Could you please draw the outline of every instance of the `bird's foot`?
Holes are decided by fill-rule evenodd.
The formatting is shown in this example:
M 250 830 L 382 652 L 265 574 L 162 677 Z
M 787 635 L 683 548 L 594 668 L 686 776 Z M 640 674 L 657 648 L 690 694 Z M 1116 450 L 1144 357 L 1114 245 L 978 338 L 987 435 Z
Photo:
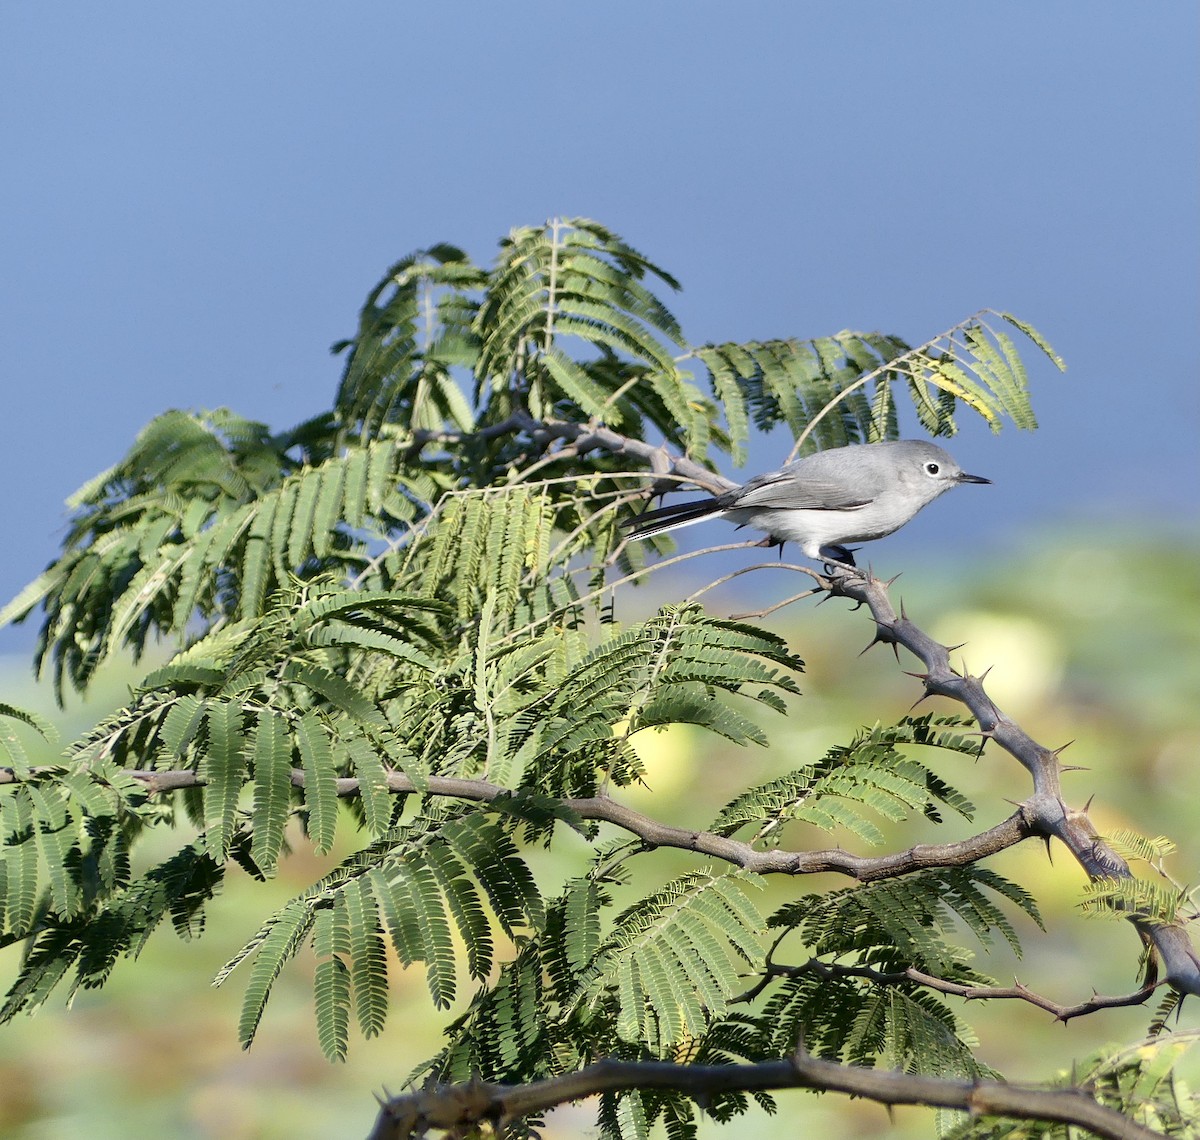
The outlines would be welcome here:
M 838 545 L 829 545 L 821 548 L 820 555 L 822 561 L 826 568 L 837 568 L 856 578 L 867 580 L 870 574 L 855 565 L 854 550 Z

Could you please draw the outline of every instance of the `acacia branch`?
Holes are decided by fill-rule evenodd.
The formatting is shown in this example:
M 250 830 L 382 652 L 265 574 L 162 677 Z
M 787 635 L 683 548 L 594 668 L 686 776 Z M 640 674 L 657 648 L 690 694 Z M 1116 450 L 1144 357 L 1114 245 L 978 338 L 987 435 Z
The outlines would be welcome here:
M 381 1107 L 369 1140 L 412 1140 L 434 1127 L 461 1135 L 467 1129 L 489 1123 L 501 1130 L 510 1123 L 595 1094 L 643 1089 L 672 1089 L 704 1104 L 723 1093 L 799 1088 L 839 1092 L 889 1105 L 938 1106 L 986 1116 L 1047 1121 L 1075 1125 L 1110 1140 L 1151 1140 L 1162 1135 L 1103 1105 L 1083 1088 L 1046 1089 L 1004 1082 L 942 1078 L 844 1065 L 816 1058 L 800 1047 L 791 1058 L 749 1065 L 690 1065 L 665 1062 L 601 1060 L 573 1073 L 524 1085 L 503 1085 L 476 1081 L 466 1085 L 436 1086 L 387 1100 Z
M 1007 819 L 980 834 L 953 843 L 915 846 L 907 850 L 877 857 L 865 857 L 839 849 L 809 851 L 761 850 L 748 843 L 711 832 L 676 827 L 660 822 L 605 795 L 590 797 L 566 797 L 556 802 L 583 821 L 611 823 L 641 840 L 646 848 L 677 848 L 713 857 L 753 873 L 794 875 L 836 872 L 865 883 L 898 876 L 922 868 L 956 866 L 970 864 L 1012 846 L 1034 835 L 1021 808 Z M 431 776 L 420 787 L 403 772 L 387 772 L 388 791 L 397 794 L 421 793 L 486 803 L 516 794 L 513 790 L 484 780 Z M 205 785 L 205 777 L 194 769 L 130 770 L 124 774 L 143 783 L 150 793 L 164 793 Z M 341 776 L 335 784 L 339 798 L 360 795 L 359 779 Z M 301 768 L 291 770 L 291 784 L 303 788 L 306 778 Z

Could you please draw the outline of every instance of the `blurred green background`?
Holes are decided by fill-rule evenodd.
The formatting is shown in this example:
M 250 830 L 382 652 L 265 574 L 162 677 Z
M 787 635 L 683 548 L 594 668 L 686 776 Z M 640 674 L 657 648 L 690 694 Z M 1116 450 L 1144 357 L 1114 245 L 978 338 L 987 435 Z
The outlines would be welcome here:
M 207 934 L 189 943 L 160 930 L 136 963 L 121 963 L 104 991 L 80 994 L 69 1011 L 58 998 L 37 1015 L 0 1027 L 0 1136 L 23 1140 L 158 1134 L 195 1140 L 365 1136 L 377 1112 L 372 1093 L 398 1090 L 410 1068 L 437 1049 L 443 1017 L 430 1010 L 421 969 L 393 972 L 394 1008 L 382 1038 L 352 1038 L 348 1063 L 330 1066 L 319 1053 L 311 1007 L 310 958 L 302 955 L 276 987 L 256 1043 L 243 1054 L 235 1036 L 241 977 L 213 990 L 210 979 L 272 910 L 329 866 L 300 849 L 265 886 L 234 870 L 209 912 Z M 1200 864 L 1200 584 L 1196 535 L 1115 534 L 1097 532 L 1038 534 L 1008 545 L 1003 557 L 958 552 L 938 565 L 909 566 L 891 591 L 913 620 L 947 644 L 967 643 L 953 657 L 976 674 L 991 666 L 987 691 L 1037 740 L 1055 747 L 1074 740 L 1063 761 L 1085 767 L 1063 778 L 1068 805 L 1082 808 L 1094 795 L 1091 816 L 1100 832 L 1123 827 L 1176 840 L 1172 876 L 1191 885 Z M 920 689 L 883 646 L 859 656 L 873 633 L 867 616 L 836 600 L 820 606 L 807 599 L 766 619 L 808 663 L 791 716 L 768 721 L 769 749 L 734 749 L 693 729 L 639 737 L 649 771 L 647 787 L 620 794 L 644 811 L 677 824 L 703 826 L 734 791 L 818 757 L 864 724 L 889 723 L 907 712 Z M 1084 875 L 1064 852 L 1030 842 L 989 864 L 1034 891 L 1050 932 L 1021 923 L 1027 951 L 1019 963 L 1004 948 L 980 949 L 977 966 L 1005 983 L 1013 977 L 1062 1003 L 1136 989 L 1139 944 L 1124 923 L 1082 919 L 1075 909 Z M 1099 1013 L 1061 1026 L 1039 1010 L 1018 1002 L 963 1003 L 947 999 L 978 1031 L 981 1058 L 1014 1079 L 1045 1080 L 1101 1046 L 1140 1038 L 1153 1007 Z M 756 1110 L 730 1126 L 705 1125 L 704 1137 L 788 1135 L 799 1122 L 825 1136 L 930 1136 L 933 1114 L 791 1092 L 779 1095 L 781 1115 L 772 1122 Z M 947 762 L 942 774 L 968 794 L 978 808 L 974 826 L 955 820 L 937 828 L 923 820 L 889 834 L 889 847 L 956 838 L 1004 819 L 1029 788 L 1022 768 L 991 746 L 978 763 Z M 32 682 L 27 661 L 7 658 L 0 667 L 0 698 L 51 715 L 67 740 L 124 697 L 143 669 L 112 670 L 87 703 L 55 710 L 47 687 Z M 761 572 L 743 576 L 704 598 L 714 612 L 729 614 L 763 605 L 804 588 L 791 574 Z M 619 598 L 618 614 L 625 621 L 703 584 L 704 559 L 688 563 L 693 580 L 675 576 Z M 548 1118 L 547 1137 L 594 1135 L 593 1110 L 586 1105 L 564 1108 Z M 849 880 L 770 880 L 760 901 L 763 910 L 798 894 Z M 679 852 L 658 852 L 634 865 L 663 879 L 696 863 Z M 566 838 L 537 866 L 551 881 L 570 872 L 578 852 Z M 788 847 L 830 847 L 842 839 L 795 827 L 783 839 Z M 0 957 L 0 981 L 7 987 L 16 969 L 16 952 Z M 918 711 L 958 711 L 941 700 L 925 702 Z M 1195 1008 L 1185 1008 L 1181 1025 L 1195 1025 Z M 879 573 L 897 569 L 878 557 Z

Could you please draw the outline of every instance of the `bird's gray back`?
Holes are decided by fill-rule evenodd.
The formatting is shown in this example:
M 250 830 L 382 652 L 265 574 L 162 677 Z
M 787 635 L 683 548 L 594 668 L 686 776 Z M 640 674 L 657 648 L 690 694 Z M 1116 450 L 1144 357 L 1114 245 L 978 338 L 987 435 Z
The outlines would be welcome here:
M 924 441 L 906 440 L 864 445 L 853 445 L 815 453 L 775 471 L 755 477 L 742 486 L 721 496 L 721 506 L 832 510 L 852 509 L 873 501 L 896 483 L 898 471 L 906 465 L 916 466 L 929 459 L 952 463 L 952 459 L 940 448 Z

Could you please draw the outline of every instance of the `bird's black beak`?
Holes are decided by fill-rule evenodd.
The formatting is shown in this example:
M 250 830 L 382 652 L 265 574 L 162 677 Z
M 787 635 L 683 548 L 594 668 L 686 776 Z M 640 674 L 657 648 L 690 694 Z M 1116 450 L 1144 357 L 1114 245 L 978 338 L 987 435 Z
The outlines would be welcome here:
M 980 476 L 964 473 L 960 473 L 957 477 L 957 482 L 983 484 L 991 484 L 992 480 Z

